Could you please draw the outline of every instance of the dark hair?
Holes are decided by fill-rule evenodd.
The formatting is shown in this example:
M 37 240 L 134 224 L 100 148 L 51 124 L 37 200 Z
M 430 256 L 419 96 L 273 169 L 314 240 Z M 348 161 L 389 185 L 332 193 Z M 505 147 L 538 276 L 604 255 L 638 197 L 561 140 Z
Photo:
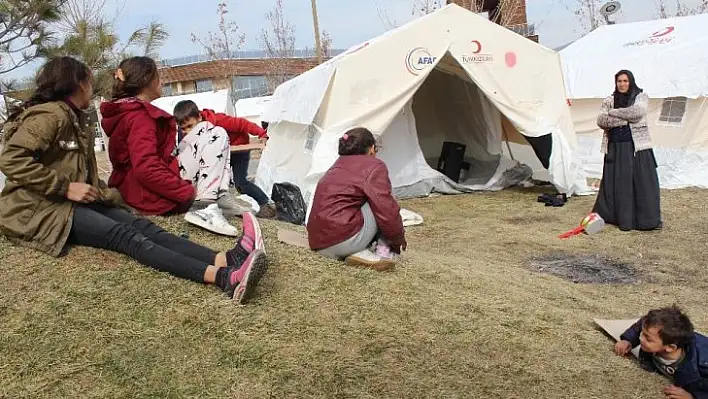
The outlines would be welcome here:
M 70 96 L 80 89 L 80 83 L 89 81 L 92 77 L 91 71 L 89 67 L 83 63 L 71 57 L 54 57 L 42 66 L 35 78 L 36 86 L 35 90 L 31 97 L 20 106 L 15 108 L 8 119 L 12 121 L 16 120 L 23 111 L 30 107 L 45 103 L 62 100 Z
M 114 82 L 112 94 L 113 100 L 137 96 L 143 90 L 151 84 L 154 80 L 159 78 L 157 66 L 154 60 L 148 57 L 139 56 L 141 57 L 134 57 L 123 60 L 119 65 Z M 117 77 L 122 73 L 121 80 Z
M 636 81 L 634 75 L 631 71 L 627 70 L 619 70 L 615 75 L 615 91 L 617 91 L 616 84 L 617 86 L 617 80 L 620 76 L 624 75 L 628 77 L 630 87 L 629 88 L 630 92 L 635 91 L 638 93 L 643 91 L 642 89 L 637 86 Z
M 670 345 L 674 344 L 678 347 L 685 347 L 690 343 L 694 336 L 694 327 L 688 316 L 682 313 L 681 309 L 675 305 L 664 308 L 651 310 L 643 319 L 643 328 L 649 328 L 654 327 L 659 328 L 659 335 L 664 345 Z
M 184 100 L 177 103 L 174 108 L 173 114 L 176 120 L 178 125 L 183 123 L 192 118 L 198 119 L 201 114 L 199 109 L 196 103 L 190 100 Z
M 376 145 L 376 140 L 373 134 L 367 128 L 355 128 L 346 132 L 339 141 L 338 152 L 340 156 L 347 155 L 365 155 L 371 147 Z

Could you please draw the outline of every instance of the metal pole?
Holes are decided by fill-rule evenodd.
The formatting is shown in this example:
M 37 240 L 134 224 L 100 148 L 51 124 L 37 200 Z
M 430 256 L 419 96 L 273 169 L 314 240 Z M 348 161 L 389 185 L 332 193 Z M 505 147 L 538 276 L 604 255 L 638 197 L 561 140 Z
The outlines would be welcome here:
M 322 59 L 323 55 L 322 54 L 321 39 L 319 27 L 318 16 L 317 9 L 316 0 L 311 0 L 312 8 L 313 20 L 315 39 L 316 53 L 318 64 L 321 64 L 323 60 Z

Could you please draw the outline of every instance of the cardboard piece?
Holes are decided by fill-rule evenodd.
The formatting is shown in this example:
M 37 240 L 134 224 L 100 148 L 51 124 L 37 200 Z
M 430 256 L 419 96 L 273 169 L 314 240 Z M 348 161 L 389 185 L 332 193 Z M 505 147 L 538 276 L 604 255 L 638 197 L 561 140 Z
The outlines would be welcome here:
M 616 341 L 620 341 L 620 335 L 640 319 L 638 317 L 634 319 L 615 320 L 593 319 L 593 321 L 610 336 Z M 638 347 L 633 348 L 631 352 L 636 358 L 638 358 L 640 346 L 636 346 Z
M 277 235 L 278 237 L 278 241 L 292 246 L 308 249 L 310 249 L 307 234 L 301 232 L 289 230 L 278 229 Z
M 236 145 L 230 146 L 231 153 L 232 152 L 241 152 L 248 151 L 265 148 L 265 145 L 262 143 L 250 143 L 248 144 L 240 145 Z

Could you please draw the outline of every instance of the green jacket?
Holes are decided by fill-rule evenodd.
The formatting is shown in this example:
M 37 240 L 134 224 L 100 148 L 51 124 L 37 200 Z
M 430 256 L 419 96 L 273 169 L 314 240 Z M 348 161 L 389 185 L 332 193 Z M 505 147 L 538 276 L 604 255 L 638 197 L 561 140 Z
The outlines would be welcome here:
M 109 189 L 105 183 L 98 178 L 97 165 L 94 150 L 94 133 L 88 132 L 84 114 L 79 118 L 65 102 L 52 102 L 31 107 L 24 111 L 17 120 L 5 124 L 5 134 L 2 152 L 0 156 L 0 169 L 7 177 L 6 185 L 0 194 L 0 231 L 16 243 L 46 252 L 54 256 L 60 256 L 70 234 L 75 204 L 65 197 L 70 182 L 85 182 L 97 188 L 101 194 L 100 202 L 109 206 L 123 205 L 117 189 Z

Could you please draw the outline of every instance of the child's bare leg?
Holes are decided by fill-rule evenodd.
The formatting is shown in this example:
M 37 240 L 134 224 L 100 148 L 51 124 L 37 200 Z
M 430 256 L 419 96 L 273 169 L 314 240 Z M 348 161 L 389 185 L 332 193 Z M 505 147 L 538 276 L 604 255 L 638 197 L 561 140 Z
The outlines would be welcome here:
M 227 267 L 227 261 L 226 252 L 218 252 L 216 256 L 214 261 L 214 265 L 216 268 Z
M 207 284 L 213 284 L 217 281 L 216 280 L 217 273 L 220 268 L 221 267 L 212 266 L 208 266 L 205 272 L 204 277 L 204 283 Z

